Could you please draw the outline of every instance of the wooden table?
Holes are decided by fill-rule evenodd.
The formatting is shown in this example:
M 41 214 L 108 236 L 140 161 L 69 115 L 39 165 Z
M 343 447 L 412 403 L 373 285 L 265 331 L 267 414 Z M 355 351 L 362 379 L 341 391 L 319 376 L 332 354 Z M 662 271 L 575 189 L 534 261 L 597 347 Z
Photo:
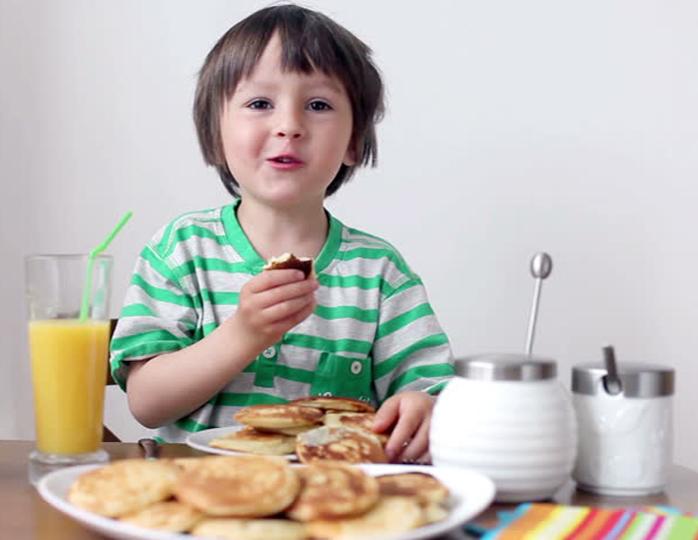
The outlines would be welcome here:
M 104 537 L 87 529 L 54 509 L 42 500 L 28 480 L 27 457 L 33 446 L 33 442 L 19 441 L 0 441 L 0 536 L 17 540 L 44 540 L 68 537 L 72 540 L 96 540 Z M 637 498 L 613 498 L 597 496 L 576 491 L 572 482 L 562 488 L 554 498 L 557 502 L 570 504 L 611 506 L 668 505 L 677 507 L 687 512 L 698 512 L 698 473 L 680 466 L 672 466 L 669 485 L 665 493 L 656 496 Z M 134 443 L 105 443 L 104 447 L 113 459 L 118 459 L 141 456 L 141 449 Z M 173 444 L 162 447 L 161 457 L 172 457 L 195 456 L 203 454 L 184 445 Z M 515 506 L 495 504 L 480 516 L 476 522 L 485 526 L 492 526 L 496 521 L 496 512 Z M 449 538 L 464 538 L 456 533 Z

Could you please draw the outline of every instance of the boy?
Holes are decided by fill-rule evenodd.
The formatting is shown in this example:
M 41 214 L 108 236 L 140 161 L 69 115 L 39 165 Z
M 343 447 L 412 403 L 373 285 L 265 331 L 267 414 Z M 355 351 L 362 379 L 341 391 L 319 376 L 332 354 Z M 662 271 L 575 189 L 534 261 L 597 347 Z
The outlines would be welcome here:
M 241 406 L 281 402 L 308 395 L 333 395 L 360 399 L 380 405 L 373 429 L 378 432 L 394 427 L 385 451 L 392 460 L 419 460 L 426 456 L 433 397 L 454 372 L 447 338 L 437 322 L 420 281 L 389 243 L 345 226 L 324 210 L 324 199 L 348 180 L 357 166 L 376 162 L 375 124 L 384 111 L 382 83 L 367 46 L 326 16 L 292 4 L 261 9 L 230 29 L 210 51 L 200 72 L 193 113 L 205 162 L 216 167 L 225 186 L 236 199 L 231 206 L 183 215 L 158 232 L 140 255 L 112 343 L 112 369 L 114 377 L 127 392 L 130 410 L 143 425 L 160 428 L 159 435 L 167 441 L 182 441 L 189 432 L 231 424 L 234 412 Z M 314 258 L 315 273 L 306 279 L 301 271 L 289 269 L 263 271 L 265 260 L 286 252 Z

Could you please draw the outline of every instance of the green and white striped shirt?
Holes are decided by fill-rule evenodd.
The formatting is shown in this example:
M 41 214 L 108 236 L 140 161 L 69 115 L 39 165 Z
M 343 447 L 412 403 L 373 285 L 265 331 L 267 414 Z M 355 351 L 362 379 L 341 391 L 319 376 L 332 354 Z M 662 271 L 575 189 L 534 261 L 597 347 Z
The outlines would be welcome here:
M 330 215 L 327 241 L 314 263 L 320 286 L 316 293 L 317 305 L 313 314 L 284 335 L 281 341 L 265 350 L 204 405 L 173 424 L 160 428 L 158 435 L 166 441 L 180 441 L 193 431 L 234 424 L 233 413 L 242 406 L 282 402 L 308 395 L 330 395 L 357 398 L 378 405 L 388 397 L 402 390 L 423 390 L 436 394 L 454 373 L 453 362 L 448 341 L 435 316 L 419 276 L 412 272 L 393 246 L 381 239 L 347 227 Z M 115 380 L 124 389 L 128 363 L 183 349 L 208 335 L 237 310 L 240 290 L 247 281 L 261 272 L 265 262 L 251 245 L 236 218 L 237 202 L 220 208 L 184 214 L 160 230 L 140 253 L 111 344 L 111 368 Z

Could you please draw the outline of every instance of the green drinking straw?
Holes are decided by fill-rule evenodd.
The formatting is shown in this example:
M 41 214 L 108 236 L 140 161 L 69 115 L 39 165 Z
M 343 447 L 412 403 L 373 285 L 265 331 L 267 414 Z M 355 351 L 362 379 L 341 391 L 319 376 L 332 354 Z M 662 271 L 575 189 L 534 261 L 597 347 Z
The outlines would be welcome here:
M 88 255 L 86 275 L 79 318 L 79 322 L 85 322 L 87 319 L 91 295 L 92 283 L 92 277 L 94 261 L 97 256 L 107 249 L 114 238 L 133 215 L 133 211 L 127 211 L 114 228 L 105 239 L 100 244 L 90 251 Z

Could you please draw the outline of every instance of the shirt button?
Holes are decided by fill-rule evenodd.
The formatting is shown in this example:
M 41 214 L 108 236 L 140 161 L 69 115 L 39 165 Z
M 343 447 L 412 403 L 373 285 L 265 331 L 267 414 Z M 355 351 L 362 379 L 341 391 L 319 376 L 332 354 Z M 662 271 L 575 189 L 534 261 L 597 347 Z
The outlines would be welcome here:
M 274 347 L 269 347 L 262 352 L 263 356 L 268 359 L 274 358 L 276 354 L 276 351 Z
M 362 365 L 360 361 L 353 361 L 350 367 L 351 372 L 355 375 L 357 375 L 361 373 L 362 369 Z

